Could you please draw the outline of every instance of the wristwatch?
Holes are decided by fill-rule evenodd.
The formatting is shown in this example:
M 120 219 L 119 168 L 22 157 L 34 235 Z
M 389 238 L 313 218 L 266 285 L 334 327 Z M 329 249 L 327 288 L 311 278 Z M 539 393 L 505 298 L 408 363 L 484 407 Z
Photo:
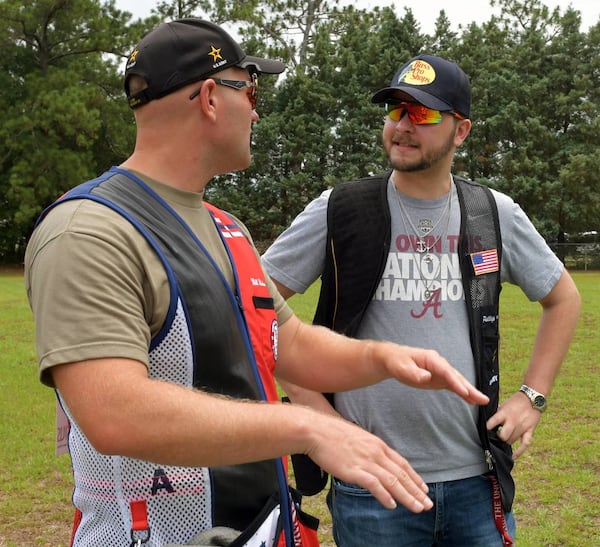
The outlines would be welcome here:
M 524 384 L 520 387 L 519 391 L 525 394 L 530 400 L 533 408 L 543 413 L 547 406 L 546 398 L 543 394 Z

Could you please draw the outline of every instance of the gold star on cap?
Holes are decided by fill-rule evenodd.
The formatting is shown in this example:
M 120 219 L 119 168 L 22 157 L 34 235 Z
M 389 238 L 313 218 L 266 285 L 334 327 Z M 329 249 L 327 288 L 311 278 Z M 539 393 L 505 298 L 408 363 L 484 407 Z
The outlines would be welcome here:
M 221 50 L 221 48 L 215 48 L 215 47 L 211 45 L 211 51 L 207 54 L 213 56 L 213 60 L 215 63 L 218 59 L 222 59 Z
M 136 48 L 131 54 L 129 60 L 129 62 L 133 62 L 136 60 L 137 56 L 139 53 L 139 49 Z

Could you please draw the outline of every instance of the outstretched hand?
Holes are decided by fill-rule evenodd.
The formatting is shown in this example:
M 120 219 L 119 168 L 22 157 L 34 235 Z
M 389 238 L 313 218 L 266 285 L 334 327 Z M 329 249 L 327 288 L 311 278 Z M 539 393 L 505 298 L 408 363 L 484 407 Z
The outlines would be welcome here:
M 395 509 L 399 503 L 415 514 L 430 509 L 433 505 L 427 494 L 428 488 L 423 480 L 403 457 L 377 437 L 357 426 L 341 418 L 319 413 L 319 417 L 313 419 L 312 433 L 314 437 L 310 447 L 306 452 L 309 457 L 323 469 L 340 480 L 357 485 L 367 490 L 386 508 Z
M 392 342 L 351 339 L 325 328 L 303 323 L 293 316 L 279 328 L 279 352 L 277 368 L 278 379 L 318 392 L 337 392 L 355 389 L 393 378 L 409 386 L 425 389 L 446 389 L 452 391 L 471 404 L 487 404 L 489 398 L 478 390 L 458 371 L 436 351 L 397 344 Z
M 384 352 L 378 357 L 384 360 L 390 376 L 407 385 L 423 389 L 446 389 L 452 391 L 469 403 L 481 405 L 489 403 L 488 397 L 471 384 L 467 379 L 436 351 L 387 343 L 377 343 L 373 349 L 374 352 Z

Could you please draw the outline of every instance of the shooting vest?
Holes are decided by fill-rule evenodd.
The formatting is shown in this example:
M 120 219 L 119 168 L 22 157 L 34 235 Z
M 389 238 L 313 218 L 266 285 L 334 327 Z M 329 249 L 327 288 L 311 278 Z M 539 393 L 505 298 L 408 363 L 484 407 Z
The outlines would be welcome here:
M 366 310 L 380 281 L 390 248 L 390 226 L 391 220 L 387 196 L 387 184 L 390 173 L 338 184 L 332 191 L 328 201 L 326 254 L 320 295 L 313 323 L 327 326 L 348 336 L 355 335 Z M 458 251 L 463 286 L 470 326 L 470 340 L 476 368 L 477 387 L 490 398 L 488 405 L 479 408 L 478 431 L 490 471 L 499 481 L 503 508 L 510 511 L 514 496 L 514 484 L 511 474 L 513 464 L 511 446 L 497 438 L 496 431 L 487 431 L 486 420 L 497 411 L 499 400 L 499 365 L 498 361 L 500 270 L 478 275 L 473 262 L 475 254 L 482 249 L 497 250 L 498 265 L 500 264 L 502 245 L 496 202 L 489 189 L 483 185 L 454 176 L 461 212 L 461 222 Z M 474 241 L 481 242 L 477 249 L 471 247 Z
M 261 266 L 251 246 L 232 217 L 206 203 L 229 256 L 236 281 L 233 291 L 199 239 L 169 205 L 138 178 L 124 170 L 113 168 L 98 178 L 76 187 L 59 200 L 88 199 L 103 204 L 126 218 L 146 240 L 159 258 L 166 272 L 170 288 L 170 303 L 164 325 L 152 340 L 149 349 L 149 376 L 179 384 L 242 399 L 279 401 L 274 379 L 277 345 L 277 317 Z M 102 455 L 95 451 L 61 400 L 70 423 L 69 445 L 76 481 L 73 499 L 77 509 L 72 544 L 100 547 L 139 545 L 153 547 L 186 542 L 203 530 L 221 526 L 243 531 L 231 545 L 238 547 L 318 545 L 314 531 L 308 530 L 298 521 L 305 518 L 315 530 L 318 521 L 300 512 L 292 501 L 287 482 L 287 467 L 284 458 L 245 464 L 208 468 L 166 466 L 124 457 Z

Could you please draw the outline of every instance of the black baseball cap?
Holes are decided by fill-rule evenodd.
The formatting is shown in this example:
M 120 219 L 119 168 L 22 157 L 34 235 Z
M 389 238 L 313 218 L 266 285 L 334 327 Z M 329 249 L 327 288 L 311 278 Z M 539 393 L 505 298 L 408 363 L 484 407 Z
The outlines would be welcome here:
M 420 55 L 413 58 L 399 68 L 392 80 L 390 86 L 377 91 L 371 99 L 373 103 L 385 103 L 400 92 L 429 108 L 442 111 L 454 111 L 469 119 L 471 102 L 471 89 L 469 78 L 459 66 L 455 63 L 433 55 Z
M 232 37 L 220 27 L 210 22 L 195 18 L 188 18 L 164 23 L 144 36 L 128 58 L 125 69 L 124 86 L 130 108 L 136 108 L 148 102 L 165 96 L 188 84 L 201 80 L 228 67 L 246 68 L 255 73 L 278 74 L 284 71 L 286 67 L 282 62 L 247 55 Z M 129 93 L 128 78 L 134 74 L 144 77 L 148 87 L 134 96 Z

